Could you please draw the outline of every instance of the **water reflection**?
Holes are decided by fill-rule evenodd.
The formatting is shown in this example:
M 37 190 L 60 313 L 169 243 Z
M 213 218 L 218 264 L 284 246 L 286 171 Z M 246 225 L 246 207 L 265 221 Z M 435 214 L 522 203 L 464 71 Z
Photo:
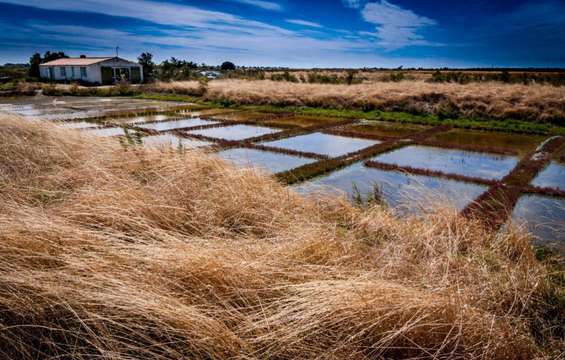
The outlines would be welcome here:
M 264 143 L 264 145 L 280 148 L 320 154 L 335 157 L 343 155 L 363 149 L 379 143 L 379 141 L 345 137 L 320 133 L 314 133 L 305 135 L 274 141 Z
M 543 171 L 539 173 L 537 177 L 532 181 L 532 185 L 542 187 L 547 187 L 560 189 L 565 191 L 565 165 L 557 162 L 551 162 Z
M 546 245 L 558 249 L 561 253 L 565 254 L 565 199 L 561 199 L 537 195 L 526 195 L 520 198 L 513 213 L 513 221 L 524 226 L 531 232 L 534 237 L 534 243 L 540 245 Z
M 276 173 L 286 171 L 315 161 L 315 160 L 284 154 L 263 151 L 252 149 L 246 149 L 241 148 L 237 149 L 232 149 L 224 151 L 218 153 L 218 156 L 235 163 L 239 166 L 248 167 L 259 167 L 271 173 Z
M 213 138 L 224 139 L 228 140 L 237 141 L 273 133 L 278 132 L 279 130 L 271 128 L 259 126 L 241 125 L 236 125 L 232 126 L 222 127 L 200 130 L 190 131 L 190 133 L 204 136 Z
M 158 131 L 165 131 L 169 130 L 200 126 L 205 125 L 215 124 L 218 122 L 209 121 L 198 118 L 191 118 L 187 119 L 172 121 L 158 122 L 147 124 L 139 125 L 140 128 L 150 129 Z
M 211 145 L 211 143 L 204 141 L 194 139 L 180 138 L 176 136 L 169 134 L 164 134 L 160 135 L 143 137 L 142 140 L 143 145 L 148 148 L 183 148 L 192 149 Z
M 333 194 L 338 193 L 344 193 L 352 199 L 356 194 L 355 187 L 365 199 L 373 192 L 376 185 L 387 204 L 394 208 L 401 214 L 407 214 L 422 213 L 432 209 L 436 204 L 449 205 L 458 210 L 462 209 L 488 188 L 484 186 L 425 176 L 409 175 L 400 172 L 379 170 L 364 167 L 360 162 L 324 177 L 293 187 L 298 191 L 304 193 L 320 192 Z
M 111 127 L 109 128 L 105 128 L 90 130 L 90 129 L 85 131 L 86 134 L 101 137 L 106 137 L 121 136 L 125 135 L 125 131 L 123 128 L 115 127 Z
M 511 171 L 518 163 L 518 158 L 513 156 L 499 155 L 459 150 L 438 148 L 425 146 L 408 146 L 392 152 L 378 156 L 373 159 L 380 162 L 404 166 L 414 167 L 462 175 L 487 179 L 501 179 Z

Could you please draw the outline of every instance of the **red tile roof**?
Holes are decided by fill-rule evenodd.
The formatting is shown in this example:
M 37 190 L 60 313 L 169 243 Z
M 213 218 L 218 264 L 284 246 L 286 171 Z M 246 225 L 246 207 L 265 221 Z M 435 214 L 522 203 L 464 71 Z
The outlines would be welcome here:
M 86 66 L 109 60 L 114 57 L 88 57 L 86 58 L 63 58 L 55 60 L 42 64 L 40 66 Z

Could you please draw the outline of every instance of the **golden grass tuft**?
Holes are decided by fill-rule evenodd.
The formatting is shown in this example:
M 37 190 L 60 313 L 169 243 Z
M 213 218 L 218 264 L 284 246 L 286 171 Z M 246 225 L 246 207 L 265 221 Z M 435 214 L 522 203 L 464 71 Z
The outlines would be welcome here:
M 545 357 L 564 344 L 552 334 L 550 314 L 557 308 L 549 301 L 558 289 L 550 280 L 550 270 L 534 259 L 527 237 L 514 232 L 492 234 L 446 210 L 420 219 L 396 219 L 384 208 L 358 209 L 341 199 L 305 199 L 256 171 L 234 168 L 217 159 L 198 152 L 123 149 L 115 141 L 90 138 L 79 133 L 21 119 L 2 117 L 0 121 L 0 352 L 2 358 L 34 359 L 39 358 L 227 358 L 489 358 L 496 359 Z

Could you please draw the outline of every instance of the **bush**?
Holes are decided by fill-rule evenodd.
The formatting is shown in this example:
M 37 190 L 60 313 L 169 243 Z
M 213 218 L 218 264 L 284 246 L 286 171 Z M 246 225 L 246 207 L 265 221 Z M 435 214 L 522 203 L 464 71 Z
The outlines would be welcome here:
M 446 100 L 439 103 L 437 108 L 436 113 L 439 119 L 443 120 L 450 119 L 455 119 L 459 118 L 460 114 L 460 110 L 457 105 L 453 102 L 449 100 Z
M 299 81 L 297 77 L 295 75 L 291 74 L 287 71 L 286 71 L 281 74 L 274 74 L 271 76 L 271 80 L 274 81 L 285 81 L 294 83 L 298 83 Z
M 316 72 L 308 73 L 307 83 L 332 84 L 344 84 L 349 85 L 362 83 L 363 79 L 357 76 L 357 72 L 351 70 L 341 77 L 336 74 L 327 74 Z
M 390 74 L 390 81 L 395 82 L 399 82 L 405 79 L 405 77 L 404 73 L 400 72 L 401 73 L 394 73 Z

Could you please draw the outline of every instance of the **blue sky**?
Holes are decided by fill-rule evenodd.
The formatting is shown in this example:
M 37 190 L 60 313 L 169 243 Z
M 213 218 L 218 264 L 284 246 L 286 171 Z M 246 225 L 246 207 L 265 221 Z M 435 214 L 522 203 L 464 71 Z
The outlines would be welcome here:
M 0 0 L 0 62 L 26 62 L 34 51 L 63 50 L 71 55 L 113 55 L 115 46 L 120 46 L 120 56 L 132 58 L 145 51 L 152 52 L 158 61 L 173 56 L 201 63 L 217 64 L 227 59 L 241 65 L 308 67 L 376 67 L 417 66 L 428 67 L 449 66 L 453 67 L 532 66 L 565 67 L 565 0 L 461 1 L 363 0 L 110 0 Z

